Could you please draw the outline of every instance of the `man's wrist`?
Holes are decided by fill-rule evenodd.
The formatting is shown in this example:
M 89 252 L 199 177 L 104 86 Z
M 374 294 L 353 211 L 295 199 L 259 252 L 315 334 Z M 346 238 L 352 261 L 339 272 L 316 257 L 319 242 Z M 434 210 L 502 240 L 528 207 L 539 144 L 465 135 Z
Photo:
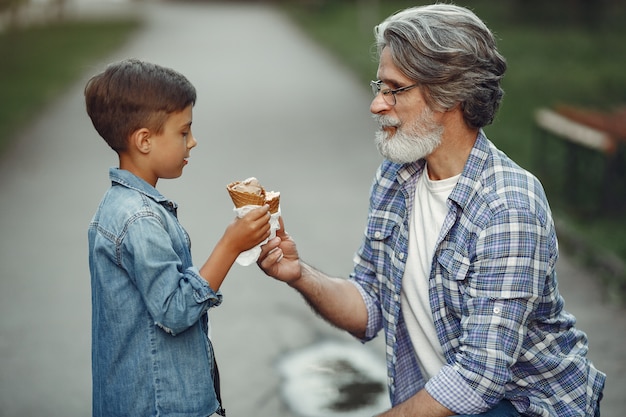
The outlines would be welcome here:
M 295 289 L 299 289 L 297 287 L 304 282 L 304 280 L 312 274 L 315 270 L 311 267 L 302 261 L 298 259 L 299 269 L 300 271 L 299 276 L 288 282 L 288 285 Z

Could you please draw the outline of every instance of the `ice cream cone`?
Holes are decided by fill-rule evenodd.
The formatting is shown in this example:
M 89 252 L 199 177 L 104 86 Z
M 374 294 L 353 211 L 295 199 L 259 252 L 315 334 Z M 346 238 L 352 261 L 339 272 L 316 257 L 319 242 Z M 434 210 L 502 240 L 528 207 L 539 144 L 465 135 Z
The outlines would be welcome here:
M 265 202 L 267 204 L 269 204 L 270 208 L 270 213 L 273 214 L 277 213 L 277 212 L 279 208 L 280 198 L 280 193 L 278 192 L 272 192 L 274 191 L 266 193 Z
M 240 182 L 233 182 L 226 187 L 232 200 L 236 208 L 239 208 L 248 205 L 256 205 L 261 206 L 265 204 L 265 196 L 264 189 L 262 195 L 254 194 L 240 191 L 232 189 L 233 186 L 238 184 Z

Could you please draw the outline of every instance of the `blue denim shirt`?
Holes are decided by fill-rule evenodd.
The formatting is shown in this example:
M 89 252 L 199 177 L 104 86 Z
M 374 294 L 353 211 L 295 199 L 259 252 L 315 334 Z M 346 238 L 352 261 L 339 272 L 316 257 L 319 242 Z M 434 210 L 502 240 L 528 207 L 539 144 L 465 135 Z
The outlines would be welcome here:
M 219 408 L 211 376 L 214 369 L 213 351 L 208 336 L 208 308 L 221 304 L 222 296 L 211 289 L 192 264 L 189 236 L 178 221 L 176 213 L 177 205 L 163 197 L 154 187 L 127 171 L 111 168 L 109 173 L 112 185 L 103 198 L 88 230 L 90 268 L 92 291 L 92 339 L 93 417 L 134 416 L 207 417 Z

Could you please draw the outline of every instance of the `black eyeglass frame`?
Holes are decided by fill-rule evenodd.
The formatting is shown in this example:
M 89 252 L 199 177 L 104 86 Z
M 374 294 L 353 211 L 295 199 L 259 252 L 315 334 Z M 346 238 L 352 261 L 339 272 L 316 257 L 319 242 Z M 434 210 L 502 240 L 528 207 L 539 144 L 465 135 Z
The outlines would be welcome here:
M 371 80 L 370 85 L 375 98 L 379 93 L 383 93 L 383 98 L 388 105 L 395 106 L 397 101 L 396 94 L 404 92 L 414 88 L 420 85 L 419 83 L 414 84 L 407 86 L 394 89 L 385 88 L 387 89 L 381 89 L 383 82 L 380 80 Z M 387 99 L 391 97 L 391 102 Z

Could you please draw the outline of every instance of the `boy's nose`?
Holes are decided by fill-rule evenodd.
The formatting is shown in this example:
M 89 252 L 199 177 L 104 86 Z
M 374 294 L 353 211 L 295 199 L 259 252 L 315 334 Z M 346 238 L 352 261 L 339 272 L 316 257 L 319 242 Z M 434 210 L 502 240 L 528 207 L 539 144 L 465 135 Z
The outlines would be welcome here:
M 194 148 L 197 144 L 197 141 L 194 135 L 192 134 L 191 134 L 187 142 L 187 145 L 189 149 L 190 149 Z

